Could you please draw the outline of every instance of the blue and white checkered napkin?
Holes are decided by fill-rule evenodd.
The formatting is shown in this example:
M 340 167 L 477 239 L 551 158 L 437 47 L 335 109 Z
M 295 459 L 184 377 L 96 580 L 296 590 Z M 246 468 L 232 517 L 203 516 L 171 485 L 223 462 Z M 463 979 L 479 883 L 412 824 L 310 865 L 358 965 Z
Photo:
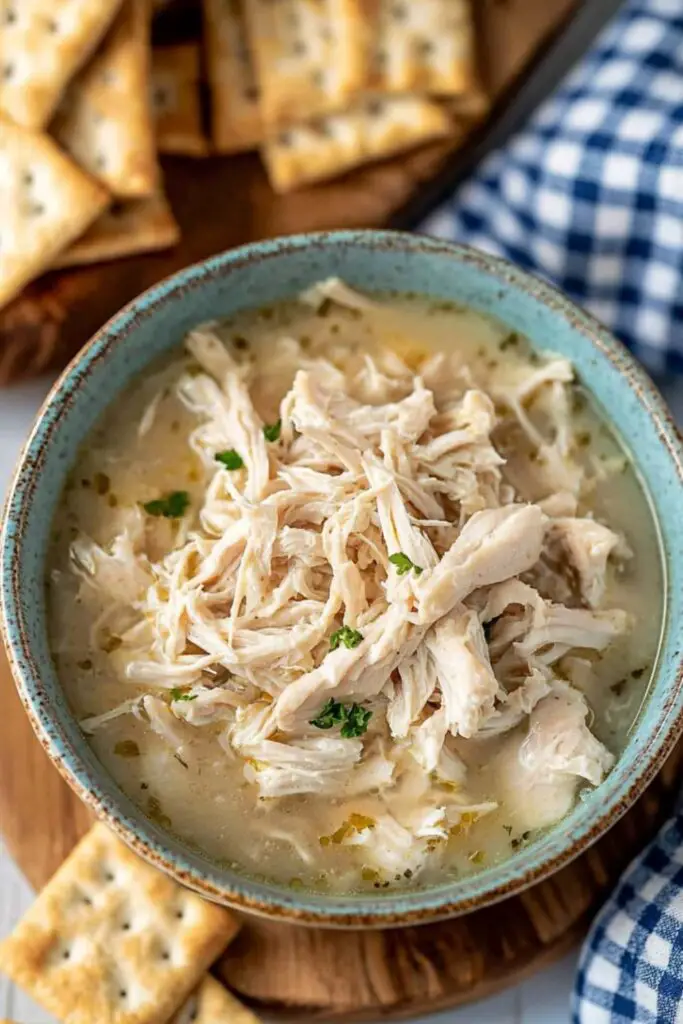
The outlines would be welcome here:
M 594 923 L 582 951 L 573 999 L 573 1024 L 681 1024 L 683 1020 L 683 810 L 679 809 L 678 815 L 670 820 L 644 854 L 631 865 Z
M 612 329 L 655 372 L 683 369 L 683 0 L 626 0 L 619 14 L 604 30 L 590 52 L 528 124 L 504 149 L 489 156 L 473 177 L 420 230 L 464 242 L 508 258 L 523 267 L 548 278 Z
M 619 14 L 600 36 L 590 53 L 507 147 L 491 155 L 471 179 L 421 228 L 425 232 L 462 241 L 506 257 L 555 283 L 615 331 L 653 371 L 683 370 L 683 0 L 626 0 Z M 593 926 L 583 950 L 573 1003 L 574 1024 L 683 1024 L 683 809 L 628 871 Z

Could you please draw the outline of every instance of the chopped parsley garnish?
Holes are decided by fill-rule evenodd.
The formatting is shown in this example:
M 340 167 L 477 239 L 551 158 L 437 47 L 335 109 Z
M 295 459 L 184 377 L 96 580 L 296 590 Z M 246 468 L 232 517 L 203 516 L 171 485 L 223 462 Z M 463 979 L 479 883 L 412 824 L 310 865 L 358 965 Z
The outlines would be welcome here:
M 389 560 L 396 568 L 399 576 L 405 575 L 412 569 L 417 576 L 421 575 L 424 568 L 417 565 L 403 552 L 399 552 L 389 556 Z
M 330 698 L 317 718 L 311 720 L 309 724 L 326 731 L 337 725 L 341 726 L 341 737 L 346 738 L 353 738 L 363 735 L 367 730 L 369 722 L 373 712 L 362 707 L 355 703 L 349 706 Z
M 372 716 L 372 711 L 364 708 L 354 702 L 347 712 L 347 716 L 345 721 L 341 728 L 340 735 L 344 738 L 353 738 L 361 736 L 366 733 L 370 719 Z
M 361 643 L 363 636 L 359 631 L 348 626 L 344 626 L 330 635 L 330 646 L 331 650 L 336 650 L 342 643 L 347 649 L 352 649 L 356 647 Z
M 275 423 L 268 425 L 264 425 L 263 432 L 266 441 L 271 442 L 275 442 L 279 440 L 281 433 L 281 419 L 278 419 Z
M 176 687 L 175 687 L 170 690 L 170 697 L 172 702 L 179 701 L 184 701 L 188 702 L 197 699 L 197 695 L 188 694 L 181 689 Z
M 216 453 L 215 460 L 223 465 L 227 470 L 234 471 L 243 468 L 244 462 L 241 456 L 233 448 Z
M 163 497 L 143 504 L 143 508 L 146 513 L 152 516 L 170 518 L 182 518 L 190 505 L 190 497 L 187 491 L 174 491 Z
M 330 698 L 323 708 L 319 716 L 308 723 L 320 729 L 327 730 L 333 728 L 336 724 L 341 724 L 345 721 L 347 710 L 343 704 Z

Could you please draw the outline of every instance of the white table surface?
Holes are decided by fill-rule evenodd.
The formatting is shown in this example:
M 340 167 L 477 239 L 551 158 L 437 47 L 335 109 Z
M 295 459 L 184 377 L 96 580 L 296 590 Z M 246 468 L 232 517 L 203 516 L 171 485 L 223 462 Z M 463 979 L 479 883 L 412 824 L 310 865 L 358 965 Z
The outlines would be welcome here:
M 573 954 L 529 980 L 496 997 L 467 1008 L 430 1017 L 429 1021 L 442 1024 L 569 1024 L 569 999 L 577 956 Z M 0 392 L 0 496 L 4 495 L 17 454 L 50 381 L 42 379 Z M 0 938 L 7 934 L 32 899 L 31 890 L 0 843 Z M 5 1017 L 23 1024 L 52 1024 L 53 1019 L 0 976 L 0 1018 Z M 666 384 L 663 389 L 679 421 L 683 423 L 683 381 Z

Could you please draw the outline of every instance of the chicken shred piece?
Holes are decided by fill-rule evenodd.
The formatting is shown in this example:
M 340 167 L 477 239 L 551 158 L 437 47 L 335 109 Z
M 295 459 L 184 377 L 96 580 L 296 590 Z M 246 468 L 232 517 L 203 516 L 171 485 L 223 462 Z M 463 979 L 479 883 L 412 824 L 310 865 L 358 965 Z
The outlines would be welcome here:
M 470 738 L 477 734 L 493 712 L 496 699 L 500 694 L 500 687 L 492 668 L 482 627 L 477 612 L 460 607 L 438 621 L 425 635 L 425 643 L 435 667 L 441 693 L 447 726 L 452 734 Z

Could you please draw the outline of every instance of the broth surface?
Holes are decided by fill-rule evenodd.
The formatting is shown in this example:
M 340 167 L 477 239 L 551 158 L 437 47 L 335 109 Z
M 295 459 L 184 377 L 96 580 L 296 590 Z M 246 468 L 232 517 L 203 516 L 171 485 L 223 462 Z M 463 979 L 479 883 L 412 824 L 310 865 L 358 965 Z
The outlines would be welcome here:
M 571 644 L 557 659 L 541 644 L 525 665 L 536 658 L 564 701 L 562 686 L 586 695 L 589 729 L 613 756 L 623 749 L 651 678 L 661 631 L 663 580 L 657 535 L 649 505 L 629 461 L 577 383 L 548 380 L 512 409 L 509 398 L 549 362 L 501 325 L 471 311 L 415 298 L 380 297 L 369 308 L 354 309 L 327 299 L 316 309 L 296 301 L 241 315 L 219 326 L 218 333 L 239 367 L 249 366 L 250 394 L 258 418 L 272 428 L 283 416 L 281 404 L 303 362 L 342 371 L 349 379 L 362 379 L 362 400 L 372 404 L 373 375 L 400 359 L 399 379 L 422 372 L 437 396 L 446 378 L 462 393 L 476 389 L 491 397 L 499 417 L 490 439 L 504 460 L 499 472 L 504 501 L 542 502 L 561 519 L 591 517 L 619 535 L 621 547 L 609 555 L 598 610 L 622 609 L 627 623 L 602 651 Z M 449 734 L 444 743 L 466 769 L 465 782 L 433 772 L 401 771 L 387 790 L 382 784 L 348 797 L 338 790 L 266 797 L 259 790 L 260 758 L 242 755 L 226 738 L 238 712 L 233 707 L 199 729 L 178 719 L 181 748 L 156 731 L 145 713 L 127 713 L 95 726 L 87 737 L 101 761 L 127 794 L 150 817 L 214 859 L 255 876 L 315 889 L 349 891 L 429 884 L 472 873 L 510 857 L 573 804 L 590 781 L 575 768 L 518 780 L 519 765 L 528 766 L 529 733 L 538 734 L 546 758 L 549 729 L 562 748 L 563 719 L 534 720 L 548 694 L 505 731 L 489 733 L 490 714 L 476 735 Z M 103 418 L 74 465 L 54 523 L 49 564 L 48 595 L 51 644 L 58 673 L 76 717 L 89 720 L 154 691 L 168 704 L 169 683 L 159 690 L 127 676 L 126 636 L 147 614 L 136 601 L 113 603 L 100 554 L 94 574 L 79 547 L 85 537 L 107 555 L 133 516 L 141 517 L 145 558 L 156 564 L 188 539 L 213 477 L 234 473 L 188 443 L 203 420 L 178 395 L 179 378 L 200 376 L 198 360 L 180 350 L 140 378 Z M 555 551 L 542 572 L 522 573 L 522 580 L 538 589 L 564 587 L 568 606 L 588 610 L 576 565 Z M 357 704 L 373 713 L 361 743 L 381 743 L 394 750 L 383 716 L 392 690 L 403 685 L 395 668 L 387 689 Z M 188 511 L 179 518 L 147 513 L 140 508 L 178 491 L 188 493 Z M 488 645 L 521 618 L 520 605 L 512 605 L 484 625 Z M 461 808 L 443 819 L 437 812 L 462 790 Z M 417 714 L 418 725 L 442 706 L 438 694 Z M 402 835 L 380 826 L 387 811 L 401 822 Z M 487 593 L 464 598 L 482 617 Z M 491 659 L 502 680 L 501 659 L 514 657 L 513 645 Z M 195 698 L 179 683 L 175 695 L 189 708 Z M 264 711 L 273 700 L 266 685 L 255 700 Z M 308 734 L 338 737 L 338 721 L 329 729 L 308 729 Z M 412 826 L 413 807 L 436 812 Z M 551 752 L 576 766 L 577 750 Z M 570 474 L 558 455 L 563 430 Z M 564 423 L 557 418 L 560 393 L 568 411 Z M 567 497 L 566 479 L 577 480 L 573 497 Z M 536 448 L 524 423 L 545 442 Z M 412 389 L 411 381 L 393 395 L 397 400 Z M 205 677 L 207 687 L 224 681 L 215 675 Z M 407 828 L 413 841 L 401 845 Z M 191 643 L 185 652 L 204 653 Z M 439 526 L 424 529 L 436 538 Z M 455 504 L 446 506 L 452 523 Z

